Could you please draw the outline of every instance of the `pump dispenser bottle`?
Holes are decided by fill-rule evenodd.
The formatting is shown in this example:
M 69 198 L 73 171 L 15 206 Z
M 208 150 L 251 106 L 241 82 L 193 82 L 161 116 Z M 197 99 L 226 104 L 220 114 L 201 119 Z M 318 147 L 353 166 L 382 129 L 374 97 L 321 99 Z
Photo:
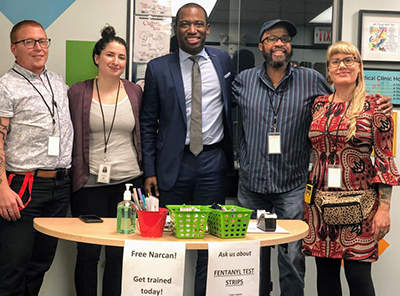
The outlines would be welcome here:
M 123 196 L 123 201 L 119 202 L 117 208 L 117 233 L 126 234 L 130 234 L 135 232 L 136 224 L 136 210 L 134 204 L 131 200 L 131 196 L 130 187 L 134 185 L 125 183 L 126 189 Z

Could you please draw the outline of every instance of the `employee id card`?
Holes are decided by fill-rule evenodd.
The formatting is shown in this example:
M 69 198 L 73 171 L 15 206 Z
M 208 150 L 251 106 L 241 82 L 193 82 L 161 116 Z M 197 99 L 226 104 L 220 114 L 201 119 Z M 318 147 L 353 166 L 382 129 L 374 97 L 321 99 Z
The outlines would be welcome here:
M 106 184 L 110 183 L 110 177 L 111 169 L 111 165 L 108 165 L 103 163 L 99 165 L 99 168 L 97 182 L 100 183 L 106 183 Z
M 328 165 L 327 176 L 327 186 L 330 188 L 340 188 L 342 184 L 342 167 L 339 165 Z
M 56 136 L 49 136 L 48 145 L 48 155 L 51 156 L 59 156 L 60 144 L 60 137 Z
M 268 133 L 268 154 L 281 154 L 281 134 L 278 132 L 272 132 Z

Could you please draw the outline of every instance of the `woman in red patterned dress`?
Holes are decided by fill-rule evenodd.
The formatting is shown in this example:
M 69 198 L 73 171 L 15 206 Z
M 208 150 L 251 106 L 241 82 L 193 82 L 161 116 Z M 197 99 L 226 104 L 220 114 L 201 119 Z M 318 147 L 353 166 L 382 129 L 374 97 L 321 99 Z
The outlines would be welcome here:
M 327 56 L 328 73 L 335 86 L 335 94 L 318 97 L 313 104 L 313 119 L 310 129 L 309 136 L 312 146 L 313 167 L 309 180 L 314 180 L 315 188 L 322 191 L 352 191 L 374 189 L 378 192 L 371 213 L 361 223 L 352 225 L 328 225 L 323 219 L 321 213 L 315 204 L 305 204 L 305 220 L 310 228 L 308 235 L 303 241 L 303 254 L 315 257 L 317 269 L 317 290 L 319 296 L 331 295 L 342 296 L 340 278 L 341 259 L 344 259 L 345 273 L 351 295 L 361 295 L 366 296 L 375 295 L 371 274 L 371 262 L 378 260 L 378 243 L 390 230 L 390 216 L 389 212 L 392 186 L 399 184 L 399 174 L 392 157 L 393 121 L 390 115 L 385 114 L 376 107 L 377 98 L 371 95 L 365 95 L 365 89 L 362 59 L 356 47 L 350 43 L 340 41 L 328 47 Z M 372 150 L 374 150 L 374 163 L 371 158 Z

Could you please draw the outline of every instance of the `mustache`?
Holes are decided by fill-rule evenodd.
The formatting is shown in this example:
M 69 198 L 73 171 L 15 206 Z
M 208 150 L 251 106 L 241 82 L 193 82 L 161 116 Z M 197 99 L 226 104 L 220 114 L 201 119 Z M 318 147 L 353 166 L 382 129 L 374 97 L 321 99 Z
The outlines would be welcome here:
M 274 46 L 268 51 L 265 50 L 265 47 L 264 49 L 262 53 L 263 53 L 264 58 L 268 65 L 269 65 L 274 68 L 280 68 L 289 64 L 292 56 L 293 55 L 293 51 L 292 50 L 288 51 L 285 47 L 279 46 Z M 281 61 L 274 61 L 272 55 L 274 51 L 278 51 L 278 50 L 283 52 L 285 55 L 285 60 Z

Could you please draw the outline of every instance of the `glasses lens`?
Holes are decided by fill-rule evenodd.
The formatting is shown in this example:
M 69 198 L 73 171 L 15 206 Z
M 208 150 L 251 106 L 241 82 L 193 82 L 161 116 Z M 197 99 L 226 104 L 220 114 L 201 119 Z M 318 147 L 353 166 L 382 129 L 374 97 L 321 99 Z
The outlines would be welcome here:
M 339 64 L 340 63 L 338 59 L 331 59 L 330 61 L 329 59 L 329 64 L 333 67 L 337 67 Z
M 40 45 L 44 48 L 45 48 L 49 47 L 50 43 L 50 39 L 39 39 L 38 41 Z
M 266 38 L 266 39 L 268 43 L 276 43 L 278 41 L 278 37 L 277 37 L 273 35 L 269 36 Z
M 282 42 L 287 43 L 291 42 L 291 37 L 289 36 L 282 36 L 281 38 Z
M 352 58 L 348 57 L 348 58 L 343 59 L 343 61 L 346 66 L 350 66 L 354 64 L 354 58 Z
M 26 48 L 30 49 L 34 47 L 36 42 L 34 39 L 27 39 L 23 41 L 24 44 Z

